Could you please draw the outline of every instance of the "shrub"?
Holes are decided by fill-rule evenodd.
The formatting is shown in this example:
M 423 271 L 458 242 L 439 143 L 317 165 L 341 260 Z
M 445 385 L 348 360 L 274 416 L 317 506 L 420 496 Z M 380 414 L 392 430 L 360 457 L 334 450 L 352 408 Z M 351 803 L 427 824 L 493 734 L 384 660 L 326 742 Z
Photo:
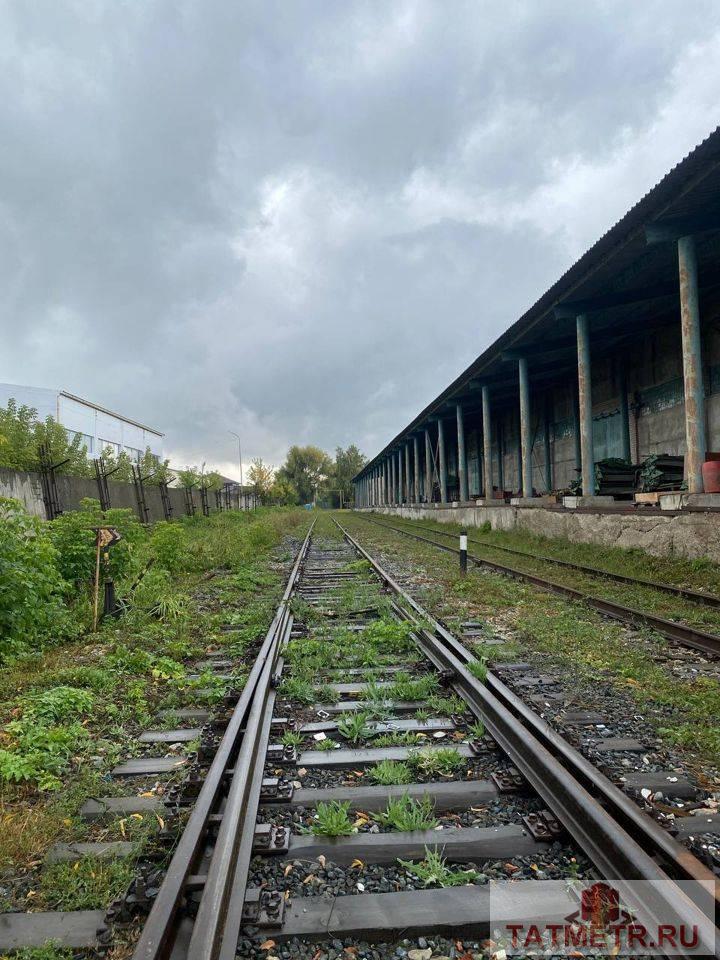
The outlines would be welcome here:
M 83 499 L 79 510 L 66 512 L 49 524 L 50 537 L 59 554 L 58 566 L 61 574 L 66 581 L 73 583 L 83 582 L 88 583 L 94 581 L 96 558 L 96 527 L 103 525 L 115 527 L 123 538 L 109 550 L 109 573 L 116 581 L 131 571 L 134 547 L 146 540 L 147 534 L 132 512 L 126 509 L 112 509 L 105 512 L 101 511 L 99 501 L 92 499 Z
M 23 702 L 23 716 L 44 723 L 60 723 L 75 719 L 90 713 L 95 703 L 95 697 L 88 691 L 80 688 L 68 686 L 57 686 L 42 693 L 26 697 Z
M 6 746 L 0 748 L 0 783 L 32 783 L 42 790 L 53 790 L 61 786 L 59 775 L 68 765 L 73 754 L 83 746 L 88 737 L 87 731 L 79 722 L 64 726 L 46 726 L 29 718 L 6 724 L 2 741 Z
M 77 631 L 63 603 L 63 596 L 67 586 L 58 568 L 58 553 L 47 534 L 46 526 L 39 519 L 29 515 L 18 501 L 0 497 L 0 661 L 12 655 L 41 647 L 50 641 L 59 642 L 73 635 Z
M 150 551 L 157 564 L 172 574 L 176 574 L 188 568 L 189 557 L 189 547 L 187 535 L 184 527 L 180 524 L 162 521 L 155 524 L 150 540 Z

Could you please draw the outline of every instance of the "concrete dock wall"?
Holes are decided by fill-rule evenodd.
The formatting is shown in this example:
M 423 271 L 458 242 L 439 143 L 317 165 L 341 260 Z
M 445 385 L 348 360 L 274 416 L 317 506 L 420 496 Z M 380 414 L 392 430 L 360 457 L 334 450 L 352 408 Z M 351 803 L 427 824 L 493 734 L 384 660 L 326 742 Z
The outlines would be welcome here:
M 420 505 L 363 509 L 358 512 L 396 515 L 407 519 L 453 523 L 476 527 L 488 522 L 494 530 L 526 530 L 534 535 L 616 547 L 641 549 L 652 555 L 664 557 L 679 556 L 693 559 L 704 558 L 720 563 L 720 513 L 684 511 L 676 513 L 653 512 L 646 515 L 613 511 L 568 510 L 561 507 L 556 508 L 499 506 L 493 507 L 461 505 L 443 507 Z

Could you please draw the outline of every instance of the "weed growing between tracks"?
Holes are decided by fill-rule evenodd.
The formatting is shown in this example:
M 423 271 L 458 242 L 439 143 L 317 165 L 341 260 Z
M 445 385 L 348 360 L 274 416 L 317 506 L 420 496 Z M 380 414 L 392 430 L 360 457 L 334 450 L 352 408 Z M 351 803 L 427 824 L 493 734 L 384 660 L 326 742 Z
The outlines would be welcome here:
M 239 657 L 265 633 L 282 592 L 292 547 L 278 557 L 278 546 L 285 535 L 301 539 L 307 529 L 308 515 L 298 510 L 259 511 L 247 514 L 225 513 L 159 525 L 138 538 L 128 567 L 143 570 L 151 556 L 154 562 L 131 595 L 128 580 L 118 582 L 119 592 L 131 596 L 128 609 L 120 619 L 108 621 L 93 635 L 34 653 L 21 653 L 3 669 L 0 692 L 0 868 L 14 875 L 7 887 L 7 907 L 38 910 L 44 904 L 68 906 L 59 893 L 74 890 L 72 902 L 106 906 L 133 861 L 109 861 L 86 878 L 84 865 L 41 866 L 42 857 L 51 843 L 96 839 L 137 841 L 139 851 L 162 824 L 154 815 L 134 816 L 98 826 L 87 825 L 77 814 L 86 798 L 138 791 L 107 775 L 116 763 L 138 753 L 163 752 L 137 744 L 137 735 L 145 728 L 171 726 L 172 722 L 155 720 L 159 709 L 193 705 L 209 705 L 221 698 L 227 685 L 242 687 L 243 669 L 224 680 L 192 665 L 212 648 Z M 170 784 L 168 780 L 150 790 L 159 794 Z M 87 548 L 85 532 L 75 543 Z M 75 889 L 64 875 L 71 872 Z
M 568 601 L 528 584 L 500 575 L 471 569 L 465 578 L 460 575 L 455 557 L 344 513 L 341 522 L 372 552 L 379 551 L 407 573 L 403 578 L 407 588 L 436 616 L 452 624 L 472 617 L 488 623 L 488 636 L 496 631 L 509 640 L 502 648 L 482 644 L 482 637 L 473 649 L 477 656 L 497 660 L 521 659 L 524 651 L 543 652 L 563 670 L 577 671 L 592 682 L 602 678 L 635 702 L 639 710 L 651 712 L 662 740 L 689 749 L 701 760 L 717 766 L 720 749 L 720 683 L 710 676 L 681 681 L 661 664 L 667 641 L 648 630 L 629 630 L 604 618 L 581 603 Z M 678 569 L 686 569 L 683 561 L 667 561 L 668 565 L 679 564 Z

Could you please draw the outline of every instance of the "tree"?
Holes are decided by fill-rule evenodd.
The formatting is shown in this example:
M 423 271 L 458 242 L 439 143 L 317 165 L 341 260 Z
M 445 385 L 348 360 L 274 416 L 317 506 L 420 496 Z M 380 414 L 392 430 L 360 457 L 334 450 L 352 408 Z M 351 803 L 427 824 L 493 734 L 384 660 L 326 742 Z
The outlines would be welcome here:
M 204 474 L 203 480 L 208 490 L 217 490 L 223 488 L 224 482 L 222 476 L 218 471 L 211 471 Z
M 90 476 L 91 472 L 86 449 L 78 434 L 70 441 L 66 429 L 51 416 L 42 421 L 37 421 L 37 411 L 33 408 L 23 405 L 19 407 L 14 399 L 10 399 L 6 408 L 0 408 L 0 466 L 12 469 L 31 471 L 37 470 L 39 463 L 39 450 L 41 445 L 46 447 L 52 464 L 63 464 L 59 472 L 82 476 Z
M 293 445 L 288 452 L 286 462 L 277 472 L 278 479 L 286 481 L 293 487 L 299 503 L 308 503 L 314 500 L 316 495 L 325 493 L 328 486 L 328 480 L 332 475 L 334 467 L 330 458 L 324 451 L 314 446 L 301 447 Z
M 366 463 L 367 459 L 353 443 L 345 451 L 340 447 L 336 447 L 334 487 L 341 491 L 344 502 L 353 499 L 352 479 Z
M 253 488 L 254 495 L 259 499 L 261 503 L 265 503 L 268 499 L 270 491 L 273 485 L 274 476 L 275 472 L 273 467 L 265 464 L 261 458 L 256 458 L 251 461 L 251 465 L 248 474 L 248 478 Z
M 177 472 L 177 478 L 181 487 L 188 489 L 199 485 L 202 478 L 201 470 L 195 466 L 187 466 L 186 468 Z
M 283 477 L 279 477 L 276 475 L 273 483 L 268 493 L 267 503 L 275 505 L 295 506 L 299 504 L 299 497 L 296 489 L 290 481 Z

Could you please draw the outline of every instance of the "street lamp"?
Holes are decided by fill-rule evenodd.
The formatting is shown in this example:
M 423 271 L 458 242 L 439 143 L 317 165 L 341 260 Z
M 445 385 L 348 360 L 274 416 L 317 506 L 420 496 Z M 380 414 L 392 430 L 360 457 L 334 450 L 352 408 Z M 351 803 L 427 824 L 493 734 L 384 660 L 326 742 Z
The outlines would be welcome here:
M 241 443 L 241 439 L 239 435 L 233 431 L 227 431 L 232 435 L 237 438 L 238 444 L 238 456 L 239 460 L 240 480 L 240 486 L 241 494 L 242 496 L 243 480 L 243 469 L 242 464 Z

